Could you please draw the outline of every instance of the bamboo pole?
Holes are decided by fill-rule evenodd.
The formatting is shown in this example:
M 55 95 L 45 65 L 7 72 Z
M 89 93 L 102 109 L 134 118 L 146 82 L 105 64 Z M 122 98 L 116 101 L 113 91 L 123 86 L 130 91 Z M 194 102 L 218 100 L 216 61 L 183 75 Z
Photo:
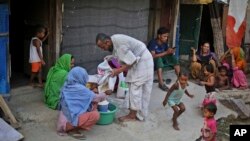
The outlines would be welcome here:
M 20 126 L 20 124 L 19 124 L 9 108 L 2 96 L 0 96 L 0 106 L 3 111 L 6 117 L 7 116 L 9 119 L 9 121 L 12 127 L 15 128 L 19 128 Z

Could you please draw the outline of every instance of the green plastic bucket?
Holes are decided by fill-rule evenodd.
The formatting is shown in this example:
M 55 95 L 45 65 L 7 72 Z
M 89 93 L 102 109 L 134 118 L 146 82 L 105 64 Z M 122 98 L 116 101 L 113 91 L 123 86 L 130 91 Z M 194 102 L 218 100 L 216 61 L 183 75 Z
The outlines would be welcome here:
M 108 107 L 108 110 L 110 111 L 106 112 L 100 112 L 99 110 L 100 116 L 100 118 L 96 124 L 101 125 L 107 125 L 112 123 L 115 117 L 115 114 L 117 110 L 117 108 L 114 104 L 110 103 Z

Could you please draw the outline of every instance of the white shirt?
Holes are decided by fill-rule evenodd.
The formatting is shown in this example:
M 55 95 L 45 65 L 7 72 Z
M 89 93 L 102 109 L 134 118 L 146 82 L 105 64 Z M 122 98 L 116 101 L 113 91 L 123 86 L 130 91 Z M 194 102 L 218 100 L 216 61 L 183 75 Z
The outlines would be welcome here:
M 154 69 L 153 59 L 151 54 L 146 47 L 146 45 L 142 42 L 134 38 L 121 34 L 116 34 L 112 36 L 111 35 L 111 39 L 113 44 L 113 55 L 118 57 L 119 61 L 128 65 L 132 65 L 132 66 L 128 71 L 126 78 L 126 82 L 136 82 L 141 83 L 140 84 L 152 79 L 153 81 L 153 67 Z
M 42 42 L 39 38 L 35 37 L 34 36 L 31 40 L 30 45 L 30 55 L 29 62 L 32 63 L 37 62 L 41 62 L 41 60 L 39 56 L 37 51 L 37 47 L 33 45 L 33 40 L 37 39 L 38 40 L 40 41 L 40 47 L 39 48 L 42 56 L 43 56 L 42 47 Z

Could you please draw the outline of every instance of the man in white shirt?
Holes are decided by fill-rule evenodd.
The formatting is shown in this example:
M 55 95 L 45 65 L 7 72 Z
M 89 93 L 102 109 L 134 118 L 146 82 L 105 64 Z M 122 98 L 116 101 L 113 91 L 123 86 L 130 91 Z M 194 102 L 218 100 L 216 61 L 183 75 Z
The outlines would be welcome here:
M 113 55 L 117 57 L 122 64 L 120 68 L 113 69 L 111 76 L 115 76 L 124 71 L 128 70 L 127 76 L 125 81 L 128 83 L 129 91 L 127 95 L 126 94 L 127 107 L 130 111 L 128 115 L 119 118 L 120 121 L 143 120 L 147 117 L 148 113 L 148 109 L 153 82 L 153 78 L 154 68 L 153 59 L 151 54 L 144 43 L 136 39 L 126 35 L 120 34 L 116 34 L 111 36 L 111 37 L 103 33 L 99 33 L 96 37 L 96 43 L 98 47 L 106 51 L 110 51 Z

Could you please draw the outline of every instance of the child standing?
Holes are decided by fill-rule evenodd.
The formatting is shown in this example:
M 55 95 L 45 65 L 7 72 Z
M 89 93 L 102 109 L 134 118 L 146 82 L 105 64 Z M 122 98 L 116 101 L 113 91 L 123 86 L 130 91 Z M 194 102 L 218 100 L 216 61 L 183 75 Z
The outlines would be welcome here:
M 230 88 L 230 83 L 229 78 L 227 74 L 227 68 L 225 66 L 221 66 L 218 68 L 219 72 L 218 76 L 216 78 L 216 83 L 215 87 L 219 89 L 221 92 L 221 90 L 225 90 Z
M 211 102 L 215 103 L 214 104 L 216 103 L 215 92 L 216 94 L 215 89 L 215 79 L 213 66 L 211 64 L 207 64 L 206 66 L 205 64 L 204 72 L 206 79 L 206 81 L 201 81 L 200 84 L 205 86 L 206 92 L 205 98 L 204 99 L 202 103 L 202 107 L 203 107 L 207 104 Z
M 41 26 L 38 26 L 36 30 L 35 37 L 34 36 L 31 40 L 30 47 L 30 54 L 29 63 L 31 63 L 31 72 L 30 83 L 33 87 L 34 86 L 33 82 L 36 75 L 38 78 L 39 84 L 36 86 L 41 87 L 43 87 L 42 80 L 42 65 L 45 65 L 45 62 L 43 58 L 42 42 L 46 39 L 49 33 L 48 31 L 46 35 L 45 34 L 46 30 L 45 27 Z
M 168 105 L 172 107 L 173 111 L 174 111 L 172 121 L 173 119 L 173 128 L 176 130 L 180 130 L 178 126 L 177 119 L 185 110 L 185 106 L 181 101 L 181 99 L 184 93 L 188 95 L 189 97 L 193 98 L 193 95 L 189 94 L 189 93 L 186 88 L 188 84 L 187 82 L 188 80 L 188 73 L 180 72 L 178 78 L 177 82 L 173 84 L 167 93 L 163 102 L 163 106 L 165 106 L 168 102 Z
M 202 135 L 195 141 L 200 141 L 202 139 L 205 141 L 216 141 L 216 136 L 217 130 L 216 119 L 215 121 L 214 115 L 216 114 L 217 108 L 215 104 L 214 103 L 211 103 L 207 104 L 204 108 L 203 112 L 204 116 L 204 124 L 202 130 L 201 128 L 201 133 Z

